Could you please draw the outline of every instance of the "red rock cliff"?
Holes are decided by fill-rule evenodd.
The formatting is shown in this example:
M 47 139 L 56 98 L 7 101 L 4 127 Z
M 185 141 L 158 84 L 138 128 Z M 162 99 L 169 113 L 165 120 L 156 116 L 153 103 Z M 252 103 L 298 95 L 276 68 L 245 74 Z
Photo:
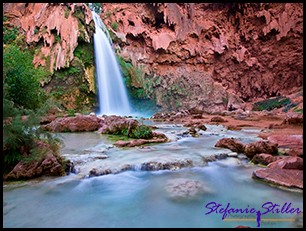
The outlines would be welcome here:
M 33 45 L 37 48 L 40 48 L 34 57 L 33 63 L 36 67 L 40 65 L 43 66 L 48 66 L 51 72 L 58 69 L 68 66 L 74 57 L 73 53 L 78 44 L 78 38 L 83 36 L 83 40 L 89 43 L 92 36 L 93 30 L 88 30 L 90 23 L 92 28 L 94 28 L 94 24 L 91 12 L 85 4 L 79 3 L 3 3 L 3 13 L 9 20 L 10 24 L 17 26 L 26 36 L 26 43 L 29 45 Z
M 208 3 L 149 3 L 119 4 L 103 4 L 103 12 L 101 16 L 106 25 L 121 39 L 119 53 L 125 60 L 129 60 L 145 72 L 144 81 L 157 76 L 161 77 L 158 82 L 153 85 L 157 102 L 161 105 L 173 108 L 186 107 L 194 107 L 204 110 L 210 107 L 210 111 L 222 110 L 241 99 L 246 102 L 261 98 L 288 94 L 296 88 L 303 86 L 303 3 L 230 3 L 226 4 Z M 117 29 L 113 24 L 117 24 Z

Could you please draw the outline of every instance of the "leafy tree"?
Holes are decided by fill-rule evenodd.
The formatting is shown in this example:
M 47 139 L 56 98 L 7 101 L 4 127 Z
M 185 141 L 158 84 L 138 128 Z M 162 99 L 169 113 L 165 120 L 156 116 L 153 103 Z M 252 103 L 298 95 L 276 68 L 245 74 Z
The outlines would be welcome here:
M 46 152 L 40 152 L 37 148 L 37 141 L 42 140 L 48 143 L 53 147 L 58 147 L 60 143 L 58 139 L 40 128 L 39 116 L 43 115 L 52 107 L 53 103 L 44 93 L 40 85 L 39 80 L 45 73 L 39 69 L 35 69 L 32 64 L 33 56 L 25 46 L 23 51 L 17 46 L 13 44 L 5 44 L 3 52 L 3 161 L 4 173 L 8 172 L 21 160 L 26 161 L 41 160 Z
M 44 97 L 44 92 L 40 87 L 39 78 L 37 70 L 33 67 L 32 62 L 33 58 L 28 50 L 22 52 L 17 46 L 13 45 L 7 45 L 4 47 L 3 60 L 3 65 L 4 97 L 9 100 L 13 101 L 16 106 L 25 108 L 26 109 L 34 109 L 39 108 L 41 104 Z

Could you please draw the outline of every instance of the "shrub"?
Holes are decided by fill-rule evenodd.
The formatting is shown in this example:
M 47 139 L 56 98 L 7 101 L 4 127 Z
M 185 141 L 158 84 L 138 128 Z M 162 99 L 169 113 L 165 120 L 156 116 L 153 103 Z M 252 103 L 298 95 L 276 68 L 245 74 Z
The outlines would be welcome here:
M 112 29 L 116 31 L 118 30 L 118 23 L 116 22 L 112 22 L 111 25 Z
M 149 126 L 143 125 L 141 125 L 133 129 L 131 134 L 130 135 L 131 138 L 144 139 L 149 139 L 153 137 L 153 134 L 151 128 L 147 127 Z
M 259 111 L 266 110 L 270 111 L 276 108 L 279 108 L 290 104 L 291 103 L 290 99 L 289 99 L 285 97 L 278 96 L 278 97 L 272 99 L 268 99 L 257 102 L 253 104 L 253 110 Z
M 33 57 L 31 55 L 28 50 L 23 52 L 16 46 L 12 45 L 7 45 L 4 50 L 3 57 L 3 70 L 4 94 L 6 98 L 14 102 L 18 107 L 22 107 L 26 109 L 34 109 L 40 107 L 41 104 L 45 95 L 40 86 L 36 69 L 33 67 L 32 62 Z

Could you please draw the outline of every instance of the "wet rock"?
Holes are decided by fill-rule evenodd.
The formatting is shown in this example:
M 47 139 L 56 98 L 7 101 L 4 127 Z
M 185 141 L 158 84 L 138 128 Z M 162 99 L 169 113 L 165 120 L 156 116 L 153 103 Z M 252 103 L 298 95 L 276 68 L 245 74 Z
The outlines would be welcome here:
M 141 125 L 141 123 L 134 119 L 128 119 L 120 116 L 116 116 L 112 115 L 114 116 L 103 116 L 101 119 L 101 126 L 98 131 L 99 133 L 106 134 L 121 134 L 123 130 L 127 130 L 127 135 L 129 136 L 133 129 Z
M 278 160 L 277 160 L 273 162 L 268 165 L 269 168 L 273 168 L 290 169 L 303 170 L 303 159 L 299 157 L 289 157 L 285 158 L 282 159 Z
M 230 157 L 238 157 L 238 153 L 234 152 L 230 152 L 232 153 L 227 153 L 227 156 Z
M 252 176 L 253 178 L 257 178 L 269 183 L 273 183 L 274 184 L 291 188 L 296 188 L 303 189 L 303 170 L 288 169 L 274 168 L 266 168 L 264 169 L 258 169 L 253 172 Z
M 244 152 L 247 157 L 252 158 L 257 154 L 263 153 L 275 155 L 278 153 L 278 146 L 279 145 L 264 141 L 257 141 L 259 142 L 255 142 L 248 144 L 247 143 L 244 147 Z
M 168 137 L 164 138 L 153 137 L 153 139 L 147 139 L 149 140 L 144 139 L 140 139 L 128 141 L 124 141 L 120 140 L 114 143 L 115 146 L 120 147 L 132 147 L 139 146 L 144 144 L 153 143 L 163 143 L 168 141 Z
M 183 160 L 185 161 L 168 162 L 164 163 L 158 162 L 150 162 L 142 163 L 141 166 L 141 170 L 146 171 L 166 170 L 176 170 L 180 169 L 184 167 L 192 167 L 192 165 L 193 165 L 191 160 Z
M 67 160 L 69 161 L 66 161 L 65 171 L 68 176 L 70 173 L 75 173 L 76 175 L 77 171 L 76 169 L 73 161 Z
M 296 156 L 303 157 L 303 147 L 296 149 L 290 149 L 287 154 L 290 156 Z
M 65 167 L 63 162 L 60 156 L 58 156 L 52 152 L 52 151 L 49 144 L 45 143 L 42 141 L 37 141 L 37 144 L 42 152 L 46 151 L 45 152 L 43 159 L 40 161 L 34 161 L 28 162 L 20 161 L 13 169 L 13 170 L 6 175 L 4 177 L 5 180 L 12 180 L 29 179 L 38 177 L 43 176 L 61 176 L 65 175 Z
M 222 139 L 218 141 L 215 145 L 215 147 L 226 148 L 230 149 L 231 151 L 239 153 L 243 153 L 244 151 L 244 144 L 240 143 L 240 142 L 233 138 L 222 138 Z
M 194 119 L 202 119 L 203 118 L 202 114 L 193 114 L 192 117 Z
M 169 195 L 170 199 L 175 200 L 181 201 L 182 200 L 191 200 L 196 199 L 199 195 L 203 195 L 206 192 L 204 186 L 201 182 L 194 180 L 182 178 L 178 178 L 180 179 L 174 179 L 170 181 L 168 181 L 165 187 L 165 188 Z
M 73 117 L 57 118 L 50 123 L 46 125 L 42 125 L 41 127 L 45 130 L 53 132 L 70 132 L 91 131 L 96 131 L 100 127 L 101 119 L 98 117 L 86 115 L 80 115 Z
M 234 125 L 230 125 L 226 127 L 228 128 L 226 129 L 236 131 L 238 130 L 241 130 L 242 128 Z
M 223 117 L 215 116 L 217 117 L 212 117 L 210 121 L 213 122 L 226 122 L 228 121 L 222 118 Z
M 289 152 L 287 152 L 288 155 L 293 156 L 302 156 L 303 154 L 303 135 L 289 135 L 284 134 L 280 135 L 271 135 L 268 137 L 267 138 L 268 141 L 275 144 L 278 144 L 278 147 L 283 148 L 289 149 Z
M 284 156 L 274 156 L 270 154 L 262 153 L 258 154 L 256 154 L 252 159 L 251 161 L 255 164 L 258 164 L 267 165 L 277 160 L 285 158 Z
M 95 168 L 94 167 L 91 171 L 90 169 L 89 176 L 90 177 L 105 175 L 113 173 L 112 172 L 112 170 L 110 169 L 102 170 L 100 171 Z
M 229 156 L 225 153 L 221 153 L 223 154 L 216 154 L 208 156 L 202 156 L 202 159 L 204 163 L 211 162 L 227 158 Z
M 283 121 L 282 124 L 297 125 L 303 125 L 303 114 L 295 113 L 290 112 L 292 113 L 286 113 L 286 117 Z

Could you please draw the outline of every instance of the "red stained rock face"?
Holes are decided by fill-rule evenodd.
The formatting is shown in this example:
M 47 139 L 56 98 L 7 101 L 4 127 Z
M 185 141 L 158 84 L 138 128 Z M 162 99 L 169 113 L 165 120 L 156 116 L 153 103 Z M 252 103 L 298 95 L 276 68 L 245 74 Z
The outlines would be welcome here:
M 269 141 L 272 143 L 278 144 L 280 148 L 288 148 L 289 150 L 287 154 L 291 156 L 303 156 L 303 136 L 301 135 L 288 135 L 285 134 L 281 135 L 272 135 L 268 137 L 268 141 Z
M 290 169 L 270 168 L 266 168 L 264 169 L 259 169 L 254 171 L 253 174 L 253 178 L 258 178 L 267 182 L 272 183 L 283 186 L 297 188 L 303 189 L 303 171 L 301 170 Z
M 42 47 L 34 57 L 33 63 L 36 67 L 40 65 L 50 67 L 50 71 L 56 70 L 69 65 L 70 61 L 75 57 L 73 53 L 78 44 L 78 37 L 83 33 L 84 39 L 86 42 L 90 42 L 93 31 L 88 30 L 88 25 L 91 24 L 94 29 L 94 23 L 92 19 L 92 15 L 88 7 L 82 3 L 5 3 L 3 6 L 3 13 L 8 19 L 10 23 L 22 29 L 26 36 L 26 40 L 27 44 L 31 44 L 37 46 L 41 42 Z M 78 11 L 83 11 L 85 16 L 80 28 L 79 21 L 75 15 Z M 49 58 L 49 63 L 45 63 L 48 56 Z M 83 26 L 87 24 L 87 28 Z
M 268 165 L 269 164 L 280 159 L 286 158 L 282 156 L 273 156 L 270 154 L 260 153 L 262 154 L 257 154 L 252 158 L 252 162 L 256 164 Z
M 303 170 L 303 158 L 298 157 L 294 156 L 296 157 L 289 157 L 275 161 L 269 164 L 268 167 L 271 168 L 276 169 L 274 168 L 289 169 Z
M 42 128 L 48 131 L 57 132 L 65 132 L 69 131 L 70 132 L 91 131 L 95 131 L 99 129 L 101 120 L 99 117 L 87 115 L 82 115 L 73 117 L 58 118 L 54 120 L 50 123 L 46 125 L 43 125 Z
M 231 105 L 243 107 L 242 99 L 246 101 L 264 97 L 289 94 L 293 88 L 303 86 L 303 7 L 301 3 L 229 3 L 225 4 L 209 3 L 146 3 L 124 4 L 104 3 L 101 17 L 110 29 L 113 22 L 118 22 L 118 29 L 114 33 L 123 40 L 120 44 L 120 54 L 124 59 L 129 60 L 136 66 L 144 65 L 143 71 L 149 76 L 161 76 L 160 83 L 155 85 L 157 103 L 165 108 L 170 107 L 175 108 L 175 104 L 171 102 L 166 103 L 164 97 L 168 92 L 180 98 L 180 109 L 187 108 L 195 108 L 211 112 L 223 110 Z M 182 91 L 173 88 L 179 81 Z
M 243 144 L 236 140 L 232 138 L 224 138 L 220 140 L 215 144 L 215 147 L 227 148 L 234 152 L 241 153 L 245 152 L 244 151 L 244 144 Z
M 254 156 L 255 155 L 261 153 L 265 153 L 274 155 L 278 153 L 278 148 L 277 144 L 273 144 L 269 142 L 261 141 L 257 141 L 259 142 L 256 142 L 248 144 L 245 145 L 244 150 L 245 155 L 249 157 L 249 158 L 253 158 Z

